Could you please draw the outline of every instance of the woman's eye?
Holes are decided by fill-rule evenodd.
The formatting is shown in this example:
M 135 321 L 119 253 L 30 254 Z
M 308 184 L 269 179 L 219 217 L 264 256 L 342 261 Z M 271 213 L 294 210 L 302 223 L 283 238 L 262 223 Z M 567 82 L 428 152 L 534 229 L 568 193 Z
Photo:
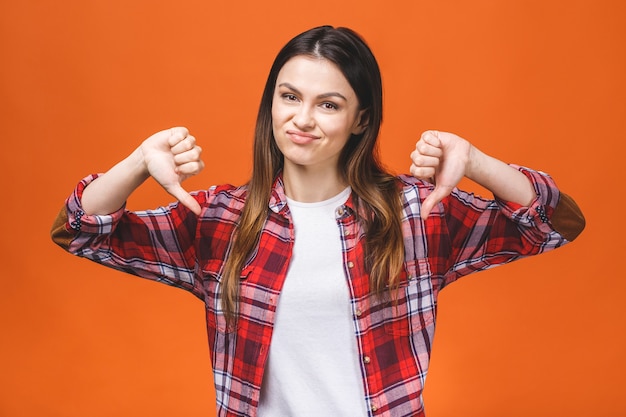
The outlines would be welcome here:
M 296 96 L 292 94 L 286 93 L 287 94 L 283 94 L 283 98 L 288 101 L 297 101 L 297 97 Z
M 338 109 L 338 106 L 336 104 L 329 102 L 324 102 L 322 105 L 323 108 L 327 110 L 334 110 Z

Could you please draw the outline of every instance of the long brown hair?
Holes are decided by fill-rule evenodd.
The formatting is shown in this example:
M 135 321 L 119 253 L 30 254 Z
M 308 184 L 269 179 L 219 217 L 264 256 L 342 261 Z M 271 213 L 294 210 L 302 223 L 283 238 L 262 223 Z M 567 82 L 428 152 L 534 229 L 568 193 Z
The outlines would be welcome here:
M 272 66 L 263 93 L 258 114 L 254 140 L 252 176 L 248 184 L 248 193 L 243 211 L 230 252 L 225 265 L 223 278 L 222 307 L 227 320 L 231 323 L 236 319 L 240 272 L 256 246 L 268 215 L 268 204 L 275 178 L 283 167 L 283 156 L 276 144 L 273 136 L 271 111 L 276 81 L 280 70 L 289 59 L 301 55 L 326 59 L 334 63 L 342 72 L 356 94 L 367 125 L 362 133 L 350 137 L 340 156 L 338 168 L 356 196 L 355 201 L 366 231 L 365 248 L 365 266 L 369 273 L 371 293 L 382 294 L 387 286 L 393 287 L 401 271 L 404 258 L 404 247 L 401 226 L 401 203 L 395 177 L 385 171 L 379 160 L 377 143 L 382 117 L 382 85 L 379 67 L 370 49 L 361 37 L 350 29 L 322 26 L 304 32 L 292 39 L 281 49 Z

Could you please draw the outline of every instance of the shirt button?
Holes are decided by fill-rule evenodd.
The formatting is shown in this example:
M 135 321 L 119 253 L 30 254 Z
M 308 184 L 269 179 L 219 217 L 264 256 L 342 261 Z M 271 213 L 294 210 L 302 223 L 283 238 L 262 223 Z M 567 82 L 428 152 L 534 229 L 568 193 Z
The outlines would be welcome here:
M 370 357 L 368 356 L 364 356 L 363 361 L 365 364 L 369 364 L 371 361 Z
M 337 207 L 336 213 L 338 216 L 342 216 L 344 214 L 344 210 L 343 207 L 339 207 L 338 209 Z
M 354 263 L 351 261 L 350 260 L 347 264 L 347 265 L 349 268 L 353 268 L 354 267 Z
M 358 318 L 359 317 L 362 315 L 362 311 L 359 309 L 358 308 L 355 312 L 355 314 Z
M 372 405 L 371 407 L 371 411 L 375 413 L 378 409 L 379 408 L 375 405 Z

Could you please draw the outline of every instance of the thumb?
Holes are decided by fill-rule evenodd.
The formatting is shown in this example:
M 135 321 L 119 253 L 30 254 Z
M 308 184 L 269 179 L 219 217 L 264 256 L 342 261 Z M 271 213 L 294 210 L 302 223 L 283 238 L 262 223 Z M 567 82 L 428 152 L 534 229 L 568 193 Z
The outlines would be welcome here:
M 450 194 L 453 188 L 451 187 L 440 185 L 436 185 L 434 189 L 426 198 L 422 203 L 421 208 L 421 219 L 426 220 L 429 215 L 434 207 L 438 204 L 446 197 Z
M 190 210 L 197 215 L 200 215 L 201 211 L 201 208 L 198 202 L 178 183 L 171 186 L 166 191 L 180 202 L 184 206 Z

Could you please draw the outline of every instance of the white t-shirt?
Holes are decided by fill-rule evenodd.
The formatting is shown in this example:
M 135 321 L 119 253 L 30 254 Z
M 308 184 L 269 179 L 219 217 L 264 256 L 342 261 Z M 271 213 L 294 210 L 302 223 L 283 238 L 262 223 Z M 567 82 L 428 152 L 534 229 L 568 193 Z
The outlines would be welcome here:
M 335 212 L 349 197 L 351 191 L 349 187 L 340 194 L 328 200 L 314 203 L 302 203 L 287 199 L 294 223 L 295 237 L 292 258 L 278 304 L 268 360 L 263 379 L 258 415 L 262 417 L 343 416 L 367 416 L 364 388 L 359 364 L 354 325 L 352 320 L 349 290 L 343 268 L 340 230 L 335 218 Z

